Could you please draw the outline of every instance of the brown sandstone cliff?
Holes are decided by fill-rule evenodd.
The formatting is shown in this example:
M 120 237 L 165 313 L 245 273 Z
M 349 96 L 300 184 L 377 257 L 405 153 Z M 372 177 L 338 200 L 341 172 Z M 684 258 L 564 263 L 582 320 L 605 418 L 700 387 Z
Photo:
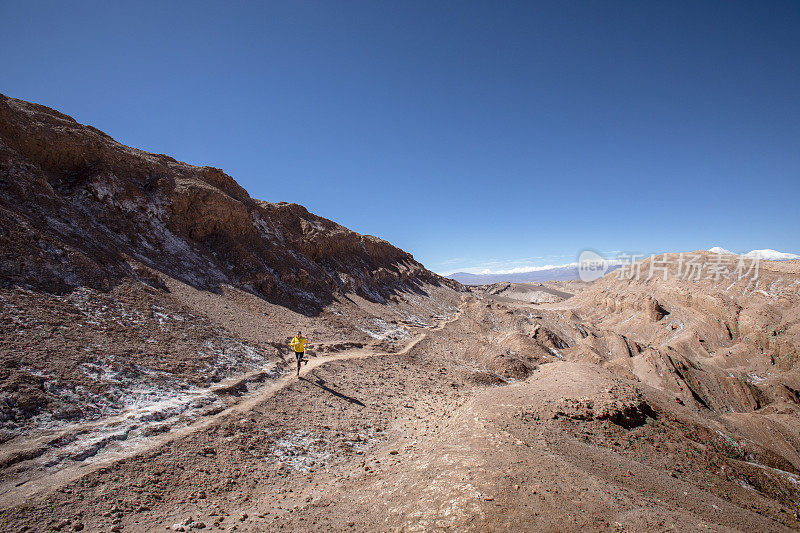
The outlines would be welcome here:
M 187 165 L 165 155 L 153 154 L 124 146 L 102 132 L 47 107 L 0 95 L 0 284 L 19 285 L 55 293 L 68 291 L 77 286 L 108 289 L 124 278 L 135 278 L 159 287 L 161 274 L 213 291 L 224 283 L 252 292 L 272 302 L 313 313 L 332 300 L 334 294 L 352 292 L 377 302 L 384 302 L 399 291 L 415 291 L 424 283 L 458 285 L 431 273 L 407 253 L 378 238 L 358 234 L 331 221 L 311 214 L 300 205 L 259 201 L 251 198 L 232 178 L 217 168 Z

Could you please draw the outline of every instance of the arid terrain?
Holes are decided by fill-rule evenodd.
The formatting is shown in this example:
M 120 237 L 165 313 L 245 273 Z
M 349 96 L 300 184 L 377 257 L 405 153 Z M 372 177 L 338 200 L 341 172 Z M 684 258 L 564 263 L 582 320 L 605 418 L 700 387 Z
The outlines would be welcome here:
M 800 523 L 800 261 L 761 261 L 757 274 L 680 277 L 677 254 L 656 276 L 648 259 L 637 263 L 641 277 L 615 271 L 591 284 L 569 281 L 464 287 L 428 271 L 409 254 L 377 238 L 359 235 L 296 205 L 256 201 L 221 171 L 135 150 L 48 108 L 0 96 L 0 529 L 6 531 L 795 531 Z M 308 362 L 296 378 L 287 342 L 300 329 L 309 339 Z M 720 258 L 715 253 L 694 253 L 711 264 Z

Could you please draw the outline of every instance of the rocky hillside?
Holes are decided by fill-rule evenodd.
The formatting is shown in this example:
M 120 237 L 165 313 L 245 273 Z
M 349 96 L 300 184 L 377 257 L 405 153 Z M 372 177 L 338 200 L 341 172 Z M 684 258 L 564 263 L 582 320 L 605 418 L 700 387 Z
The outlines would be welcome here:
M 459 284 L 430 272 L 407 253 L 378 238 L 357 234 L 296 204 L 263 202 L 251 198 L 232 178 L 216 168 L 197 167 L 121 145 L 103 133 L 51 109 L 0 95 L 0 443 L 55 429 L 86 436 L 84 422 L 105 420 L 100 432 L 82 440 L 77 451 L 64 451 L 61 457 L 89 457 L 108 444 L 151 431 L 153 421 L 167 428 L 191 420 L 201 409 L 217 410 L 230 399 L 215 392 L 230 378 L 236 391 L 247 389 L 241 379 L 268 382 L 289 369 L 288 339 L 300 328 L 310 337 L 314 355 L 330 354 L 367 345 L 390 350 L 416 329 L 430 327 L 440 317 L 454 313 L 461 297 Z M 0 452 L 0 467 L 33 457 L 49 465 L 62 459 L 44 458 L 44 447 L 20 455 L 13 441 Z M 127 422 L 115 426 L 108 419 L 123 413 Z M 113 439 L 102 433 L 112 427 Z
M 800 467 L 800 319 L 800 261 L 761 261 L 757 269 L 737 273 L 738 257 L 728 258 L 701 251 L 692 254 L 705 269 L 701 274 L 682 275 L 678 270 L 683 254 L 665 254 L 663 262 L 647 259 L 634 264 L 635 271 L 610 273 L 576 296 L 561 303 L 542 305 L 540 311 L 559 340 L 561 356 L 569 360 L 599 365 L 645 389 L 657 390 L 704 421 L 737 435 L 731 444 L 744 469 L 752 466 L 752 457 L 761 457 L 758 464 L 767 464 L 795 484 Z
M 274 302 L 314 314 L 331 301 L 333 294 L 351 292 L 381 303 L 401 290 L 411 290 L 423 283 L 457 285 L 430 272 L 407 253 L 378 238 L 357 234 L 331 221 L 311 214 L 300 205 L 253 200 L 232 178 L 217 168 L 187 165 L 165 155 L 148 153 L 122 145 L 102 132 L 47 107 L 0 95 L 0 284 L 19 285 L 60 294 L 79 286 L 106 290 L 125 278 L 139 279 L 155 286 L 163 286 L 163 276 L 173 277 L 197 288 L 216 289 L 222 284 L 235 286 Z
M 677 274 L 678 254 L 664 255 L 670 265 L 668 272 L 649 276 L 652 260 L 647 259 L 636 265 L 642 275 L 629 278 L 611 273 L 568 302 L 586 329 L 575 336 L 575 353 L 590 361 L 610 364 L 641 381 L 672 392 L 684 403 L 722 413 L 736 413 L 793 410 L 798 407 L 800 318 L 797 305 L 800 298 L 800 261 L 761 261 L 757 269 L 746 276 L 729 273 L 703 275 L 698 279 L 683 279 Z M 707 268 L 725 260 L 735 267 L 739 259 L 726 259 L 707 252 L 694 253 Z

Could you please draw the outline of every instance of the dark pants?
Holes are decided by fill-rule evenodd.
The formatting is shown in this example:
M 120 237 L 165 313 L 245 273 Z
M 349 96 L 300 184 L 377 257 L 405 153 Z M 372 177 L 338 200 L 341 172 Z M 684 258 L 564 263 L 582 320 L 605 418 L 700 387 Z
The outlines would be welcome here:
M 297 372 L 299 376 L 299 373 L 304 354 L 303 350 L 299 352 L 295 351 L 296 358 L 297 362 Z

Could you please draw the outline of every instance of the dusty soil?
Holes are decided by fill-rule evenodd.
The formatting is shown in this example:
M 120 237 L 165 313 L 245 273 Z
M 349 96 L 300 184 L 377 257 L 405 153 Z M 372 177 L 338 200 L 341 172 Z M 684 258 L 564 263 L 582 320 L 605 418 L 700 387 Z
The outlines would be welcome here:
M 531 283 L 512 283 L 504 282 L 490 285 L 468 287 L 473 292 L 490 296 L 497 301 L 510 302 L 519 301 L 536 304 L 561 302 L 573 296 L 575 292 L 574 287 L 568 286 L 574 292 L 566 292 L 559 283 L 563 282 Z
M 199 419 L 179 432 L 99 464 L 75 465 L 5 491 L 0 518 L 6 530 L 76 529 L 114 531 L 193 530 L 453 530 L 716 530 L 788 531 L 798 528 L 798 478 L 786 460 L 783 469 L 767 466 L 781 459 L 736 448 L 743 436 L 729 429 L 711 412 L 699 417 L 696 409 L 678 404 L 673 396 L 595 364 L 542 355 L 527 361 L 527 375 L 516 380 L 488 367 L 498 357 L 487 355 L 489 348 L 507 344 L 523 331 L 537 329 L 526 337 L 546 350 L 547 321 L 527 309 L 473 299 L 463 304 L 459 315 L 436 330 L 420 330 L 393 354 L 369 346 L 313 359 L 298 379 L 288 375 L 238 398 L 228 409 Z M 515 369 L 514 355 L 506 352 L 507 369 Z

